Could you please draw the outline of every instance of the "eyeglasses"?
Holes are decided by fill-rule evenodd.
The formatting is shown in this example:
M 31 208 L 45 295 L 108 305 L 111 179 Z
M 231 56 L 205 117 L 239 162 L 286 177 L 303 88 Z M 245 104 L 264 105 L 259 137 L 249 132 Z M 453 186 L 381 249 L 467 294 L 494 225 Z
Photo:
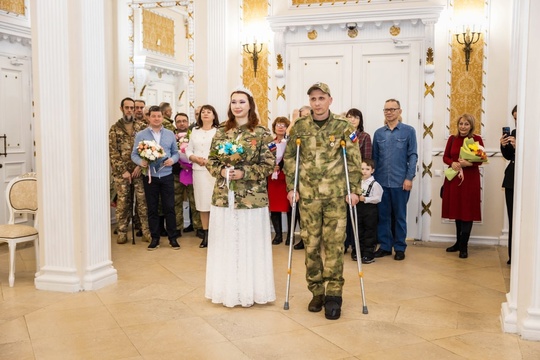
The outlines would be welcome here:
M 276 127 L 285 128 L 288 126 L 284 123 L 279 123 L 275 125 Z
M 401 109 L 399 108 L 385 108 L 384 107 L 383 112 L 388 112 L 393 113 L 395 111 Z

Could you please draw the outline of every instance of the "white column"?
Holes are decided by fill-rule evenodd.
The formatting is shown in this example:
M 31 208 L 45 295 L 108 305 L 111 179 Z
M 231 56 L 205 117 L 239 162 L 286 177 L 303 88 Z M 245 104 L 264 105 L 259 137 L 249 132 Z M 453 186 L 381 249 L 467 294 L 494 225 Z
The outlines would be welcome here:
M 540 30 L 540 24 L 537 20 L 540 10 L 540 2 L 531 0 L 517 0 L 519 35 L 520 42 L 516 56 L 518 56 L 518 111 L 515 185 L 513 250 L 510 286 L 510 292 L 507 296 L 509 302 L 502 305 L 502 321 L 504 332 L 518 332 L 525 340 L 540 340 L 540 227 L 538 220 L 540 213 L 540 192 L 537 185 L 540 180 L 540 172 L 538 168 L 538 153 L 540 153 L 540 124 L 537 120 L 538 106 L 540 99 L 540 70 L 536 64 L 540 54 L 535 36 Z
M 107 96 L 104 42 L 104 1 L 64 0 L 52 0 L 46 1 L 32 0 L 32 23 L 34 94 L 35 100 L 38 183 L 39 187 L 41 260 L 42 267 L 36 276 L 35 283 L 37 289 L 70 292 L 96 289 L 115 282 L 117 278 L 116 271 L 112 266 L 110 249 L 107 117 Z
M 227 45 L 229 42 L 227 21 L 228 17 L 227 10 L 227 1 L 219 0 L 208 0 L 207 5 L 207 34 L 200 36 L 205 36 L 207 43 L 208 85 L 208 103 L 213 105 L 220 114 L 227 114 L 229 100 L 228 96 L 232 89 L 227 87 L 228 62 Z M 235 50 L 239 44 L 236 44 Z M 223 117 L 222 121 L 227 119 Z

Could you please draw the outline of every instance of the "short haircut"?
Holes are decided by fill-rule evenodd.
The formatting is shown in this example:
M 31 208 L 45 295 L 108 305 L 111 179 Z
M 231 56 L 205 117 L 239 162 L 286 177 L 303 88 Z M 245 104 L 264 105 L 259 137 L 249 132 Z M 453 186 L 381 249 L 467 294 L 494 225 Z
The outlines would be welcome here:
M 181 113 L 177 113 L 174 117 L 175 122 L 176 121 L 176 117 L 181 116 L 186 117 L 189 123 L 189 117 L 186 113 L 180 112 Z
M 287 128 L 290 124 L 290 122 L 288 118 L 286 117 L 280 116 L 282 117 L 276 117 L 272 124 L 272 130 L 275 134 L 276 125 L 279 123 L 282 123 L 286 125 Z
M 373 169 L 375 169 L 375 164 L 374 160 L 370 159 L 363 159 L 362 162 L 369 166 Z
M 400 103 L 398 100 L 391 98 L 393 99 L 389 99 L 385 101 L 385 103 L 392 102 L 396 102 L 399 108 L 401 108 Z
M 170 103 L 166 102 L 162 102 L 159 107 L 161 112 L 164 112 L 167 108 L 171 107 Z
M 151 106 L 150 107 L 148 110 L 148 112 L 149 116 L 152 112 L 160 112 L 161 114 L 161 110 L 159 106 L 155 105 Z
M 134 100 L 130 97 L 125 97 L 125 98 L 121 100 L 121 108 L 123 108 L 125 100 L 126 101 L 130 101 L 134 102 Z
M 145 106 L 146 104 L 145 100 L 140 99 L 136 99 L 136 100 L 133 101 L 136 102 L 142 102 Z

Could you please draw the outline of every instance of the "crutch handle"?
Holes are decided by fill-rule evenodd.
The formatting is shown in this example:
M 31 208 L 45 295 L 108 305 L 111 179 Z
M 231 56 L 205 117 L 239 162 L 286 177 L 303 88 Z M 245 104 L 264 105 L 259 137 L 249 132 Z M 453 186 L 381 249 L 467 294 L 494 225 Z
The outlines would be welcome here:
M 346 146 L 346 142 L 342 139 L 341 141 L 340 139 L 340 144 L 342 148 L 345 148 Z
M 301 140 L 302 139 L 298 138 L 296 140 L 296 145 L 299 146 L 301 145 Z

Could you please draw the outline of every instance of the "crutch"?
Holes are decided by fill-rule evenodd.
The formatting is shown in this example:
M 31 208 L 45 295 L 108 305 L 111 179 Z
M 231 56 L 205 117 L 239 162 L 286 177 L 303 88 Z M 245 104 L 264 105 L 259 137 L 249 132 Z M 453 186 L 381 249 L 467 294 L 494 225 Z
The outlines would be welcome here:
M 350 212 L 353 230 L 355 245 L 357 254 L 360 252 L 360 248 L 358 232 L 358 226 L 357 228 L 358 221 L 356 207 L 351 204 L 351 195 L 347 161 L 346 144 L 344 140 L 341 140 L 340 143 L 343 151 L 343 155 L 347 188 L 347 192 L 349 201 L 348 203 Z M 361 257 L 357 255 L 358 274 L 359 275 L 361 291 L 363 307 L 362 314 L 368 314 L 368 311 L 366 303 L 364 285 L 363 278 L 363 274 L 361 261 Z
M 284 305 L 284 310 L 289 310 L 289 296 L 290 284 L 292 268 L 292 259 L 294 240 L 294 228 L 296 224 L 296 209 L 297 203 L 296 198 L 298 181 L 299 161 L 299 156 L 301 141 L 298 137 L 296 140 L 296 159 L 294 180 L 293 191 L 293 199 L 291 221 L 292 222 L 288 225 L 294 227 L 290 229 L 289 248 L 288 264 L 287 277 L 286 297 Z
M 132 181 L 130 186 L 131 198 L 131 208 L 132 212 L 131 216 L 131 220 L 132 240 L 132 244 L 135 245 L 135 228 L 134 230 L 135 222 L 135 210 L 136 212 L 135 205 L 136 196 L 135 191 L 135 187 L 133 182 Z

